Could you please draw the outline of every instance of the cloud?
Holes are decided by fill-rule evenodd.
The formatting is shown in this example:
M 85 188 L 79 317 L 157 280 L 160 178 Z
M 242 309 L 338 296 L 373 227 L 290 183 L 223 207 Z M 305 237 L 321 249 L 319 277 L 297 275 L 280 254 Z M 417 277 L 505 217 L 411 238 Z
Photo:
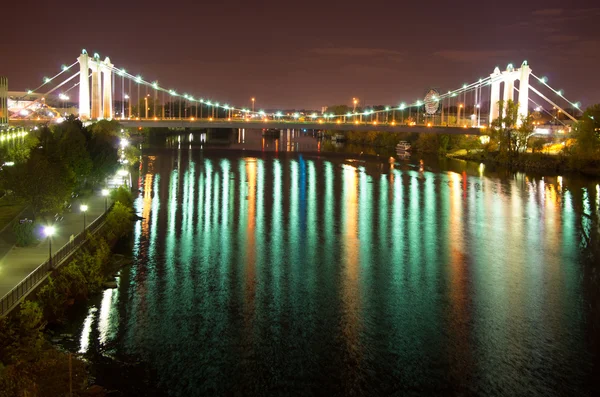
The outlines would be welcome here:
M 511 51 L 506 50 L 486 51 L 455 50 L 442 50 L 434 53 L 434 55 L 451 61 L 464 63 L 477 62 L 483 59 L 494 59 L 506 57 L 511 55 Z
M 565 10 L 558 8 L 548 8 L 546 9 L 539 9 L 532 12 L 532 15 L 537 16 L 547 17 L 550 16 L 559 16 L 563 14 Z

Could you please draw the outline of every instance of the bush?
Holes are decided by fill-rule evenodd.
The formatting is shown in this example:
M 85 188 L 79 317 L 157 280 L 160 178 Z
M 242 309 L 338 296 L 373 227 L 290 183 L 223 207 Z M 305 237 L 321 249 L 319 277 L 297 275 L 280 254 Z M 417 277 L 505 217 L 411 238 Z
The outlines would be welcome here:
M 63 295 L 63 291 L 59 290 L 61 286 L 55 282 L 52 276 L 49 276 L 47 283 L 37 292 L 37 299 L 43 309 L 45 318 L 52 322 L 56 321 L 62 318 L 66 309 L 67 297 Z
M 23 247 L 31 245 L 37 242 L 35 235 L 35 228 L 33 222 L 27 222 L 23 223 L 13 223 L 13 231 L 16 238 L 16 242 L 17 246 Z
M 119 202 L 127 207 L 132 208 L 133 206 L 133 197 L 130 190 L 126 186 L 122 186 L 112 191 L 111 196 L 112 200 L 116 203 Z
M 119 238 L 123 237 L 128 234 L 131 229 L 131 212 L 130 208 L 117 201 L 108 215 L 106 220 L 108 229 L 114 234 L 114 237 Z
M 19 313 L 15 316 L 9 317 L 4 317 L 0 319 L 0 364 L 7 365 L 23 360 L 33 360 L 37 358 L 42 347 L 43 339 L 42 331 L 45 326 L 43 319 L 42 309 L 36 302 L 26 301 L 21 304 Z

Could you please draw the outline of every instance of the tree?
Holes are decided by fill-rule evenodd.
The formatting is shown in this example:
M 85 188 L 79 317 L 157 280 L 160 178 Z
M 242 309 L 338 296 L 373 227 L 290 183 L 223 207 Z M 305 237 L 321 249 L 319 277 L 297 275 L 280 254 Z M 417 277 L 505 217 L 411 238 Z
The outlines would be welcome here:
M 587 108 L 579 122 L 575 124 L 573 136 L 576 142 L 573 149 L 573 154 L 580 159 L 600 159 L 600 103 Z
M 131 209 L 125 205 L 118 201 L 117 201 L 108 215 L 106 220 L 109 230 L 113 233 L 115 237 L 119 238 L 125 236 L 131 229 Z
M 133 205 L 133 197 L 131 192 L 128 188 L 124 186 L 120 186 L 119 188 L 112 190 L 111 194 L 111 198 L 113 202 L 118 202 L 132 209 Z
M 17 245 L 23 247 L 31 245 L 36 242 L 35 233 L 35 228 L 33 222 L 27 222 L 21 223 L 16 221 L 13 225 L 13 231 L 16 237 L 16 241 Z
M 21 143 L 14 143 L 7 144 L 0 146 L 0 164 L 9 161 L 17 163 L 22 163 L 26 161 L 29 156 L 31 150 L 40 144 L 37 138 L 31 135 L 26 135 Z
M 115 121 L 102 120 L 97 122 L 90 127 L 91 132 L 91 136 L 88 142 L 88 151 L 90 155 L 92 163 L 92 170 L 89 176 L 96 182 L 101 181 L 113 172 L 117 164 L 118 157 L 117 150 L 120 139 L 119 135 L 120 125 Z
M 2 171 L 6 188 L 13 191 L 15 195 L 23 198 L 28 202 L 35 216 L 45 213 L 50 213 L 59 210 L 64 202 L 68 199 L 69 195 L 72 190 L 74 185 L 73 181 L 70 177 L 69 169 L 61 162 L 54 161 L 45 154 L 43 149 L 35 149 L 31 154 L 27 162 L 23 164 L 17 164 Z
M 59 129 L 57 134 L 58 142 L 58 154 L 61 160 L 70 170 L 74 179 L 79 182 L 83 181 L 90 173 L 92 169 L 92 161 L 87 150 L 87 144 L 86 135 L 83 131 L 84 129 L 79 120 L 71 120 L 63 123 L 67 123 L 63 130 Z
M 518 107 L 518 103 L 508 99 L 508 101 L 499 101 L 499 106 L 500 112 L 499 117 L 492 121 L 491 126 L 493 132 L 491 137 L 497 141 L 501 154 L 505 154 L 509 157 L 513 157 L 518 152 L 526 149 L 528 138 L 533 130 L 533 117 L 530 115 L 519 120 Z
M 326 110 L 326 113 L 330 114 L 339 115 L 345 115 L 348 113 L 352 113 L 353 109 L 346 105 L 331 105 L 333 106 L 328 106 Z

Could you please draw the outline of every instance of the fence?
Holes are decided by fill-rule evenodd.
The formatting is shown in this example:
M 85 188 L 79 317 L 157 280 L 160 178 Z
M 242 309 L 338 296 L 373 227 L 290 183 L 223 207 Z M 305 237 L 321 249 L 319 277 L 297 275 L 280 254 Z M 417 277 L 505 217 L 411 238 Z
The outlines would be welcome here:
M 68 242 L 57 251 L 47 260 L 35 269 L 16 286 L 3 297 L 0 299 L 0 317 L 4 316 L 18 304 L 21 298 L 28 294 L 32 290 L 39 285 L 40 282 L 45 279 L 52 270 L 58 268 L 62 263 L 66 259 L 72 254 L 81 246 L 87 242 L 86 233 L 94 234 L 101 228 L 105 221 L 107 215 L 112 207 L 111 207 L 87 226 L 85 230 L 78 234 L 75 238 Z

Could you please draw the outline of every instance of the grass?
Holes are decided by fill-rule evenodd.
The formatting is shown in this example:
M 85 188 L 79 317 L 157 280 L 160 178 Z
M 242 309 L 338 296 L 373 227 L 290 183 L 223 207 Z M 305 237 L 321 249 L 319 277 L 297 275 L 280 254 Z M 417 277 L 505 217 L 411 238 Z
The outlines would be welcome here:
M 4 197 L 0 198 L 0 231 L 13 220 L 19 213 L 25 209 L 26 205 L 22 200 Z

